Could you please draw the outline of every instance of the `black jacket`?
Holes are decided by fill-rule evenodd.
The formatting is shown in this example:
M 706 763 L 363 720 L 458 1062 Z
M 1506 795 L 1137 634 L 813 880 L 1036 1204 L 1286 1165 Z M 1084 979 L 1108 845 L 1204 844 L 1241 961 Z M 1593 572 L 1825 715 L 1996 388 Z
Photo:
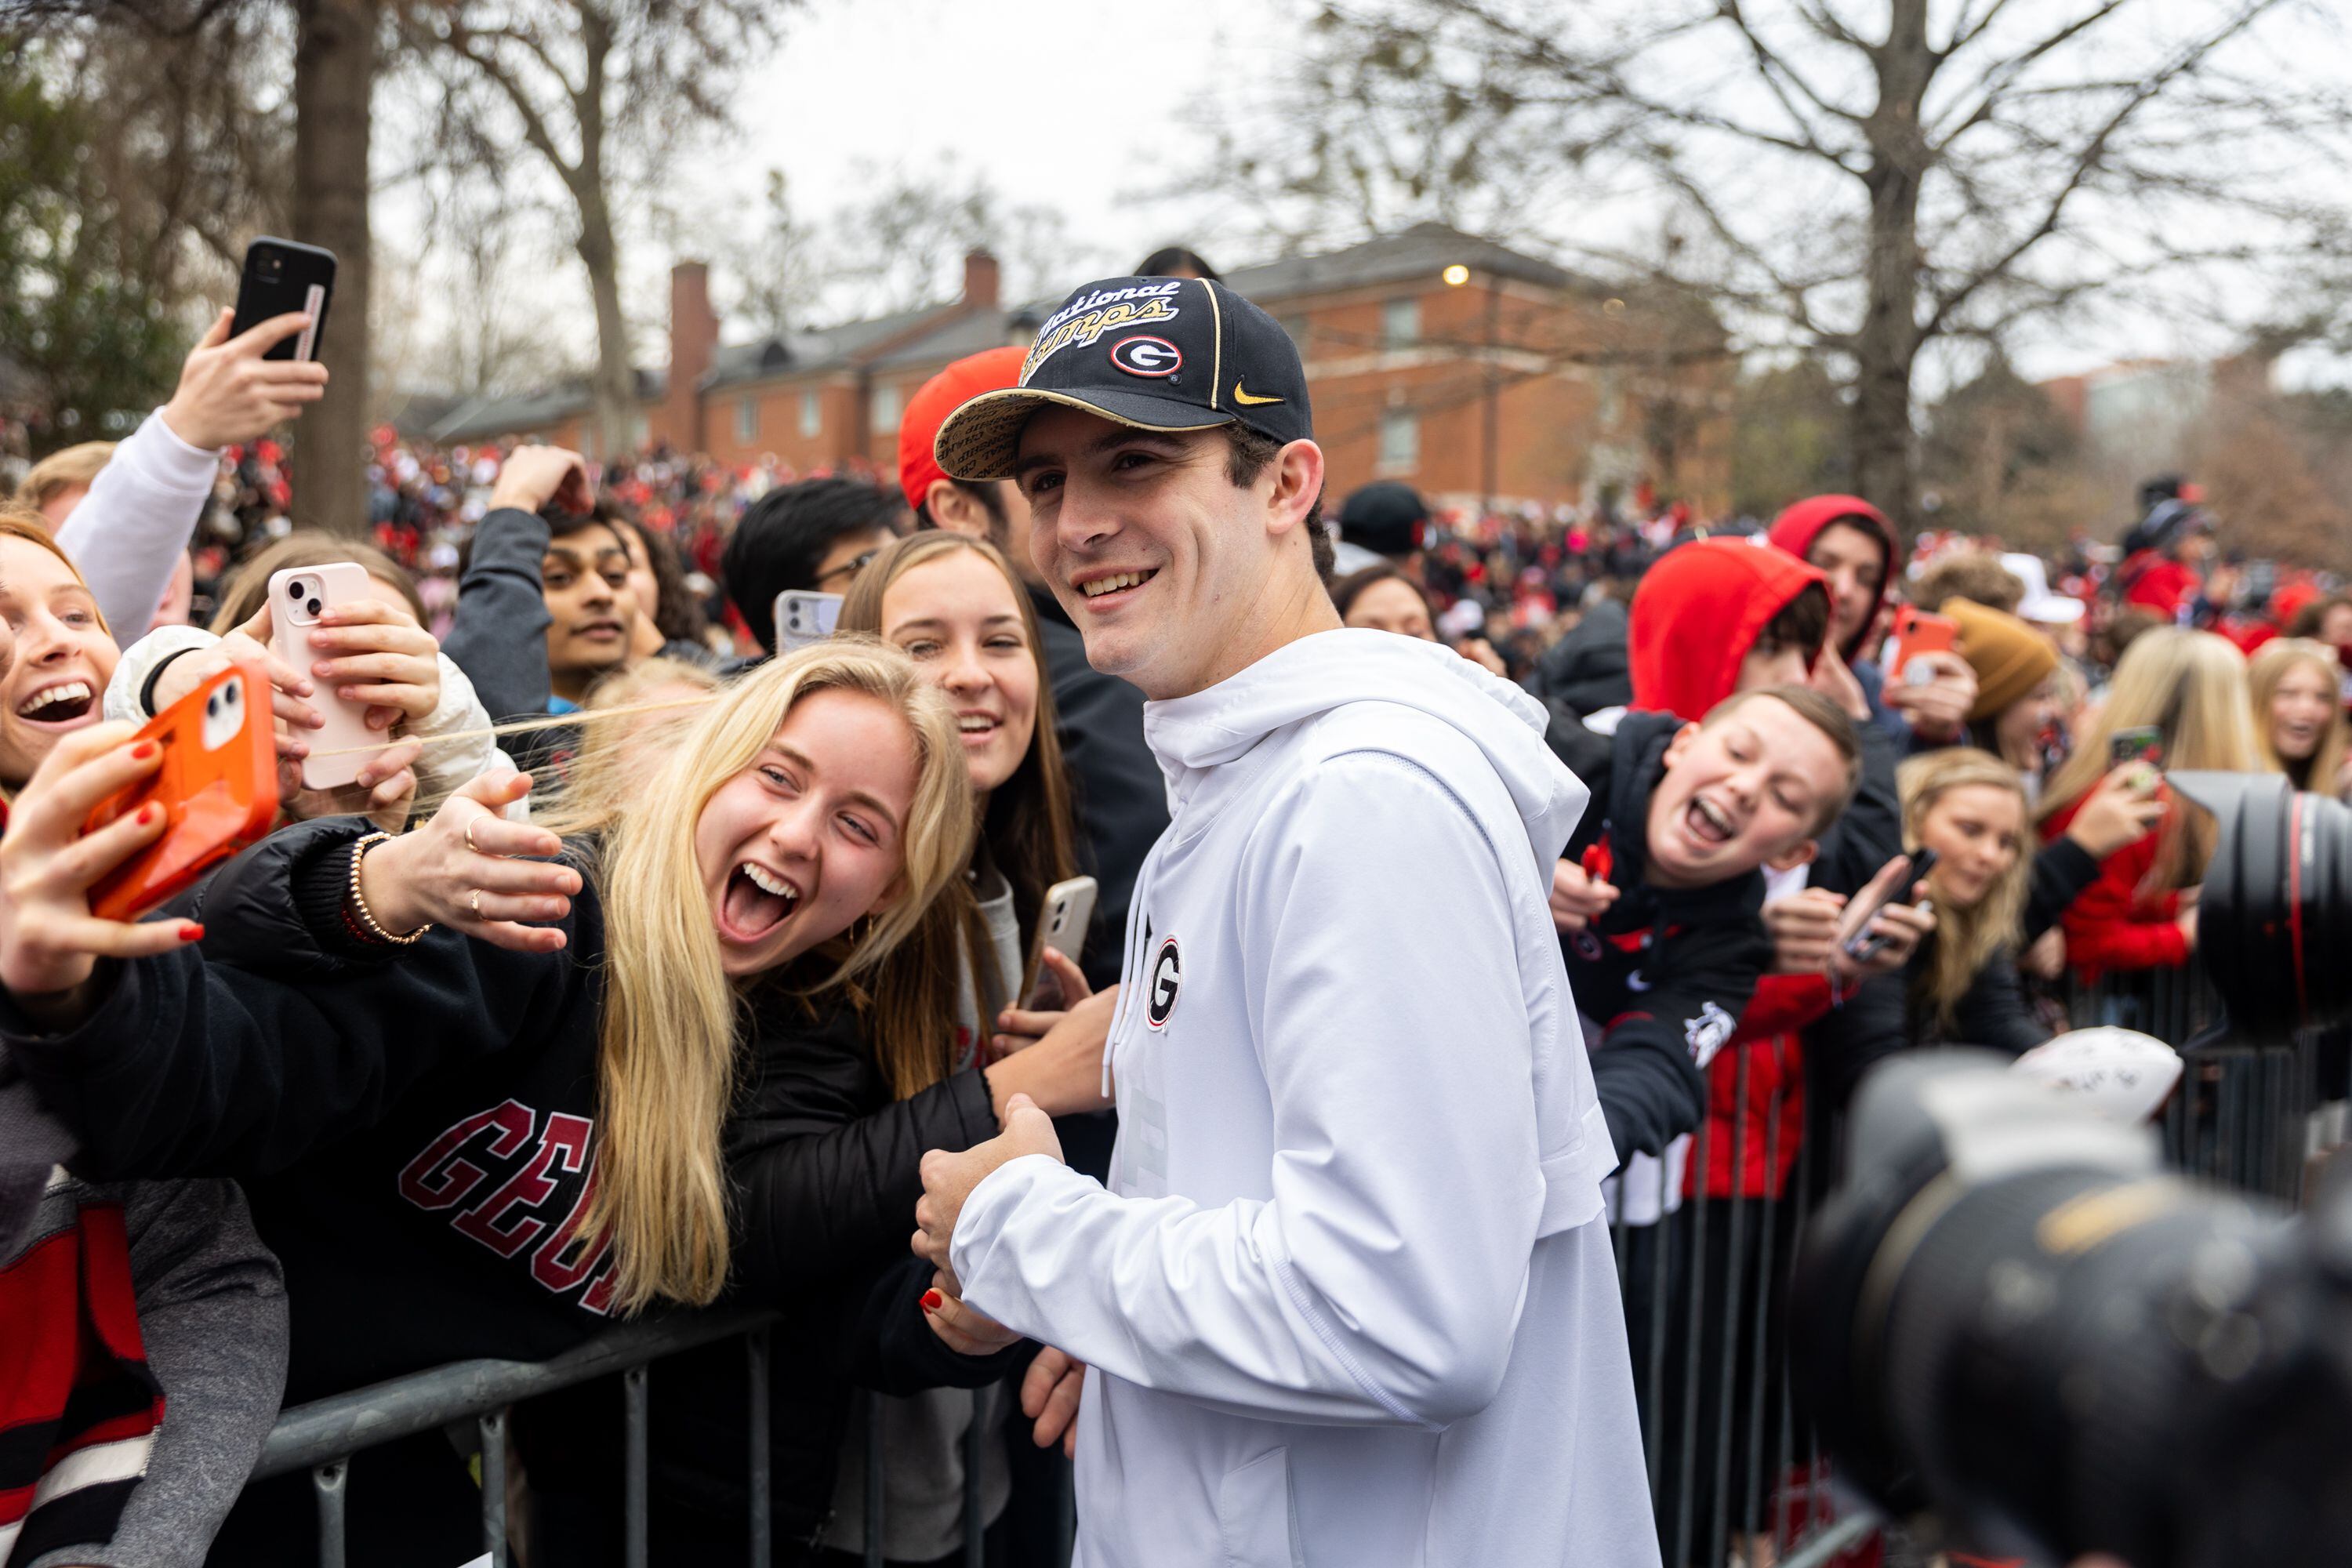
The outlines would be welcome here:
M 2029 946 L 2054 925 L 2074 900 L 2099 877 L 2101 863 L 2070 837 L 2061 836 L 2045 845 L 2036 853 L 2021 921 L 2021 946 Z
M 1549 705 L 1583 716 L 1632 702 L 1629 644 L 1630 624 L 1628 607 L 1613 598 L 1604 598 L 1586 611 L 1578 624 L 1539 658 L 1525 683 L 1528 689 Z
M 1661 1153 L 1673 1138 L 1699 1127 L 1706 1108 L 1704 1064 L 1730 1037 L 1771 956 L 1771 948 L 1760 918 L 1765 879 L 1756 871 L 1696 890 L 1658 889 L 1643 880 L 1649 802 L 1664 773 L 1663 753 L 1682 721 L 1670 714 L 1627 714 L 1616 731 L 1607 769 L 1584 778 L 1594 797 L 1569 845 L 1565 858 L 1580 861 L 1622 890 L 1617 902 L 1588 931 L 1562 935 L 1562 949 L 1578 1009 L 1601 1026 L 1602 1038 L 1591 1059 L 1598 1094 L 1617 1152 Z
M 1051 592 L 1033 585 L 1030 592 L 1039 626 L 1057 713 L 1056 731 L 1074 791 L 1082 868 L 1098 881 L 1097 902 L 1080 965 L 1097 990 L 1118 981 L 1129 905 L 1140 865 L 1169 822 L 1164 773 L 1143 738 L 1143 694 L 1125 680 L 1096 671 L 1087 661 L 1082 637 Z
M 1842 1113 L 1867 1069 L 1898 1051 L 1914 1047 L 1963 1045 L 1993 1049 L 2015 1058 L 2051 1037 L 2026 1001 L 2012 952 L 2002 948 L 1979 971 L 1958 1003 L 1949 1029 L 1937 1024 L 1916 991 L 1932 960 L 1937 937 L 1930 935 L 1902 971 L 1872 979 L 1806 1033 L 1808 1082 L 1823 1113 Z
M 567 1220 L 585 1195 L 594 1126 L 604 926 L 593 883 L 574 901 L 562 952 L 518 954 L 439 929 L 406 949 L 353 943 L 341 921 L 349 847 L 367 825 L 334 818 L 284 830 L 231 864 L 203 894 L 205 948 L 118 965 L 96 1013 L 68 1036 L 38 1036 L 0 999 L 0 1033 L 44 1100 L 81 1135 L 90 1176 L 219 1174 L 247 1177 L 258 1228 L 285 1263 L 292 1322 L 289 1403 L 458 1359 L 548 1357 L 609 1327 L 605 1258 L 566 1240 Z M 914 1300 L 929 1281 L 905 1257 L 923 1147 L 964 1147 L 996 1131 L 979 1075 L 961 1074 L 905 1102 L 891 1102 L 852 1017 L 768 992 L 752 1003 L 740 1110 L 727 1130 L 735 1259 L 729 1297 L 785 1310 L 773 1399 L 777 1540 L 813 1534 L 830 1499 L 834 1445 L 853 1375 L 890 1389 L 992 1381 L 1006 1358 L 954 1358 L 922 1326 Z M 668 1442 L 655 1479 L 657 1507 L 712 1509 L 742 1450 L 740 1372 L 709 1441 Z M 566 1479 L 561 1456 L 550 1456 L 549 1481 Z

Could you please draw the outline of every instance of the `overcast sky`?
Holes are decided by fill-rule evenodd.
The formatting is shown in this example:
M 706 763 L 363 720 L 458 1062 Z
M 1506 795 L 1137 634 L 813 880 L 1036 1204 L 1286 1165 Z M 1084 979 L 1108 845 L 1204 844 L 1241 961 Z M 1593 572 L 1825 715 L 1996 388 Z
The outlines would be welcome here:
M 785 170 L 799 210 L 822 215 L 859 195 L 853 171 L 860 160 L 916 174 L 946 153 L 988 175 L 1010 204 L 1050 205 L 1066 215 L 1072 233 L 1131 261 L 1171 237 L 1175 210 L 1120 200 L 1161 184 L 1198 158 L 1198 137 L 1180 121 L 1183 108 L 1220 77 L 1265 75 L 1293 37 L 1293 9 L 1262 0 L 1197 0 L 1151 8 L 1106 5 L 1099 0 L 817 0 L 786 20 L 783 45 L 772 64 L 748 79 L 738 100 L 746 134 L 733 163 L 738 194 L 752 199 L 771 165 Z
M 767 170 L 784 171 L 798 217 L 819 220 L 862 195 L 874 169 L 920 178 L 950 156 L 965 175 L 983 174 L 1009 207 L 1033 204 L 1058 210 L 1083 252 L 1055 287 L 1125 268 L 1160 243 L 1194 241 L 1223 267 L 1261 260 L 1264 246 L 1214 228 L 1207 209 L 1148 196 L 1204 161 L 1205 142 L 1187 117 L 1209 91 L 1276 80 L 1298 40 L 1304 6 L 1290 0 L 1190 0 L 1179 6 L 1105 5 L 1100 0 L 813 0 L 784 17 L 782 44 L 769 62 L 745 74 L 736 100 L 741 133 L 713 160 L 694 159 L 676 193 L 686 224 L 679 235 L 625 234 L 627 308 L 658 340 L 667 265 L 678 255 L 719 256 L 718 237 L 755 226 Z M 2061 374 L 2130 355 L 2182 352 L 2170 324 L 2142 320 L 2021 344 L 2020 367 L 2035 375 Z M 592 352 L 584 289 L 530 292 L 530 310 L 558 315 L 577 355 Z M 576 280 L 576 265 L 564 258 L 561 276 Z

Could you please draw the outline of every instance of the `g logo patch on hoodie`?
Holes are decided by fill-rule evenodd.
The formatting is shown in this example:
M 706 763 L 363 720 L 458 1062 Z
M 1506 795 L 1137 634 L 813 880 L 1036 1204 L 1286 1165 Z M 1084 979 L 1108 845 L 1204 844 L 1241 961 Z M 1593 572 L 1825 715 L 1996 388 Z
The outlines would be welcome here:
M 1176 939 L 1171 936 L 1163 940 L 1156 952 L 1147 978 L 1146 995 L 1147 999 L 1146 1020 L 1148 1027 L 1155 1031 L 1163 1029 L 1174 1009 L 1181 988 L 1181 958 Z

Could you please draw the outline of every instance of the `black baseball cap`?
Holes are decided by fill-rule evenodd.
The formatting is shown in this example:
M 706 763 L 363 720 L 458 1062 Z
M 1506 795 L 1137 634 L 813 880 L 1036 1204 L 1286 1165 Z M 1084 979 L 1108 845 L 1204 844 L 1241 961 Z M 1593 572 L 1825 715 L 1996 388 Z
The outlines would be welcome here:
M 1377 480 L 1362 486 L 1345 499 L 1339 519 L 1340 539 L 1385 557 L 1402 558 L 1420 547 L 1430 510 L 1418 492 L 1399 480 Z
M 1079 288 L 1045 321 L 1024 363 L 1017 386 L 981 394 L 959 406 L 940 426 L 933 451 L 941 468 L 955 479 L 982 480 L 1012 478 L 1021 431 L 1030 416 L 1047 405 L 1077 408 L 1133 428 L 1187 432 L 1237 423 L 1281 444 L 1311 437 L 1311 414 L 1305 374 L 1297 348 L 1272 317 L 1218 281 L 1124 276 Z

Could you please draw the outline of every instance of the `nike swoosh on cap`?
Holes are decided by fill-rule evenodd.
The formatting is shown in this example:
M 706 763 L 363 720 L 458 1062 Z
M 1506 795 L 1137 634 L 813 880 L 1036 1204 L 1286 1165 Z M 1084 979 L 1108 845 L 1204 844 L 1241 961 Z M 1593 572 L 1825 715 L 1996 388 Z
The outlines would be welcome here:
M 1233 395 L 1234 403 L 1244 405 L 1258 405 L 1282 403 L 1284 399 L 1279 396 L 1261 396 L 1248 394 L 1237 379 Z

